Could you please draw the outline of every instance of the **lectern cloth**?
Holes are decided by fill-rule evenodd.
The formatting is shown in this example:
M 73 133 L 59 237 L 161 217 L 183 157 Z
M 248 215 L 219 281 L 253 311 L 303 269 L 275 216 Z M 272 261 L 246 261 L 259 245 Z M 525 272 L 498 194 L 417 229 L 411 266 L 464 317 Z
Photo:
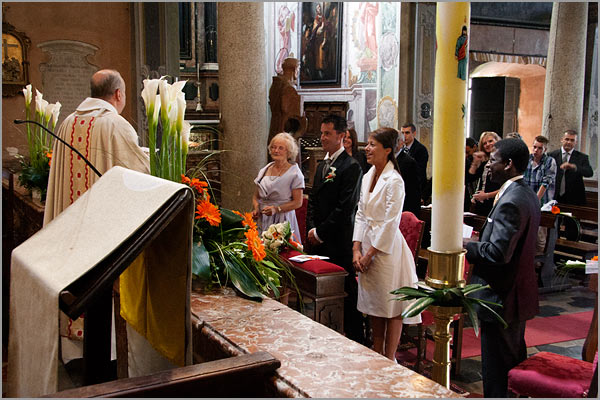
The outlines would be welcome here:
M 59 292 L 100 262 L 138 229 L 145 222 L 172 196 L 180 190 L 191 190 L 185 186 L 119 167 L 113 167 L 74 203 L 50 223 L 13 251 L 11 262 L 9 361 L 8 370 L 8 392 L 11 397 L 35 397 L 57 391 Z M 159 269 L 168 277 L 165 281 L 170 287 L 168 296 L 161 290 L 159 299 L 147 294 L 148 299 L 166 304 L 160 311 L 168 310 L 172 315 L 165 325 L 186 335 L 179 347 L 186 361 L 191 359 L 191 348 L 189 344 L 191 335 L 189 300 L 191 284 L 191 260 L 178 264 L 156 265 L 146 256 L 147 269 Z M 189 223 L 179 227 L 183 233 L 175 236 L 173 224 L 169 224 L 172 241 L 166 240 L 162 243 L 156 240 L 153 246 L 164 254 L 182 252 L 190 256 L 192 240 L 191 223 L 193 216 L 193 205 L 185 218 Z

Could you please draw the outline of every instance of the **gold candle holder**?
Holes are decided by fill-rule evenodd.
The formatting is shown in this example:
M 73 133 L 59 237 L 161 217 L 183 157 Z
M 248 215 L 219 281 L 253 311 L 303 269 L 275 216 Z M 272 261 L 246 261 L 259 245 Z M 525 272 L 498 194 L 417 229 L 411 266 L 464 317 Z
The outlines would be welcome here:
M 451 337 L 449 329 L 450 324 L 453 320 L 454 316 L 462 311 L 462 307 L 429 306 L 429 310 L 434 314 L 435 330 L 434 334 L 435 346 L 432 373 L 432 379 L 436 382 L 448 388 L 450 384 L 450 371 L 451 367 L 450 354 L 450 341 Z M 429 248 L 429 254 L 428 273 L 425 280 L 428 285 L 436 289 L 440 289 L 456 287 L 464 288 L 465 282 L 463 277 L 464 271 L 464 258 L 467 250 L 463 250 L 456 252 L 442 252 L 433 250 Z
M 466 252 L 464 249 L 457 252 L 450 252 L 438 251 L 428 248 L 428 269 L 427 276 L 425 280 L 428 285 L 436 289 L 459 287 L 461 288 L 465 286 L 465 281 L 463 277 L 464 273 L 464 259 Z

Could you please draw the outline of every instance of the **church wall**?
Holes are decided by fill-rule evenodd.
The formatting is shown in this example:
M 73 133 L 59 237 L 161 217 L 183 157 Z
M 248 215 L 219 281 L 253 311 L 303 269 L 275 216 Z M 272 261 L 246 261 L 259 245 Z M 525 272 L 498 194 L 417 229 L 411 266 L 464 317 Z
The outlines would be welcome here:
M 132 81 L 131 64 L 131 20 L 130 11 L 131 3 L 99 3 L 95 2 L 79 3 L 6 3 L 3 19 L 14 26 L 16 30 L 24 33 L 32 41 L 28 52 L 29 62 L 29 75 L 32 86 L 42 92 L 45 99 L 52 103 L 57 101 L 64 102 L 59 98 L 53 98 L 51 94 L 44 91 L 40 64 L 49 62 L 50 57 L 37 46 L 41 43 L 56 40 L 66 40 L 82 42 L 99 48 L 95 53 L 87 57 L 87 62 L 98 69 L 113 68 L 120 72 L 129 88 Z M 2 102 L 2 147 L 3 167 L 15 162 L 9 157 L 5 147 L 17 147 L 22 155 L 27 153 L 25 129 L 23 125 L 17 126 L 11 122 L 16 118 L 25 118 L 24 97 L 20 94 L 13 97 L 3 97 Z M 132 119 L 132 101 L 134 97 L 129 89 L 127 95 L 127 104 L 122 114 L 134 127 L 138 124 Z M 72 111 L 62 108 L 59 123 Z M 84 100 L 89 92 L 79 99 Z

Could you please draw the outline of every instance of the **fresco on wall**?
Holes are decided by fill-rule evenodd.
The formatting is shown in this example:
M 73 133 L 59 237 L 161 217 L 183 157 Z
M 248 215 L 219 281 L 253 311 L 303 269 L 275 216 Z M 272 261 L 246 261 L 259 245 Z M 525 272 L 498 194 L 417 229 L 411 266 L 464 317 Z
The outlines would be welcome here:
M 385 2 L 387 3 L 381 3 L 381 34 L 380 38 L 379 59 L 378 93 L 377 94 L 378 100 L 377 112 L 378 118 L 377 123 L 377 127 L 387 127 L 398 128 L 397 112 L 398 90 L 399 36 L 399 31 L 400 9 L 398 3 Z
M 371 83 L 375 83 L 377 78 L 378 41 L 377 34 L 377 18 L 379 11 L 379 3 L 364 2 L 360 3 L 348 3 L 349 13 L 352 17 L 349 42 L 350 46 L 348 62 L 348 84 L 350 87 L 356 84 Z
M 297 14 L 298 2 L 285 2 L 283 3 L 276 3 L 275 10 L 275 22 L 274 26 L 276 31 L 274 36 L 275 50 L 274 70 L 276 74 L 282 74 L 282 64 L 284 59 L 289 57 L 298 58 L 297 31 Z

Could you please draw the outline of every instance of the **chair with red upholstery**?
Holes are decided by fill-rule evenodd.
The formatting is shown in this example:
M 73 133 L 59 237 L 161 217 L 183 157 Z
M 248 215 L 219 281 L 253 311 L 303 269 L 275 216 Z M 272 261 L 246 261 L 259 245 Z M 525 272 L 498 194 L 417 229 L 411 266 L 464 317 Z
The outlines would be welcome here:
M 398 351 L 404 351 L 416 346 L 416 360 L 414 368 L 415 372 L 421 372 L 422 364 L 426 357 L 427 339 L 433 339 L 427 333 L 427 327 L 434 324 L 433 314 L 426 310 L 421 314 L 422 320 L 421 324 L 416 324 L 416 334 L 410 336 L 405 326 L 402 332 L 401 341 L 398 347 Z M 414 256 L 416 265 L 418 259 L 425 223 L 417 218 L 410 212 L 403 212 L 400 225 L 400 229 L 406 241 Z M 462 313 L 454 317 L 452 324 L 453 328 L 453 333 L 451 347 L 452 372 L 455 374 L 460 374 L 460 367 L 462 344 L 462 335 L 464 322 Z M 468 282 L 470 268 L 465 259 L 465 278 Z
M 598 356 L 597 352 L 593 363 L 549 352 L 540 352 L 530 357 L 509 371 L 508 378 L 508 389 L 510 394 L 527 397 L 540 398 L 564 398 L 597 397 L 597 370 Z

